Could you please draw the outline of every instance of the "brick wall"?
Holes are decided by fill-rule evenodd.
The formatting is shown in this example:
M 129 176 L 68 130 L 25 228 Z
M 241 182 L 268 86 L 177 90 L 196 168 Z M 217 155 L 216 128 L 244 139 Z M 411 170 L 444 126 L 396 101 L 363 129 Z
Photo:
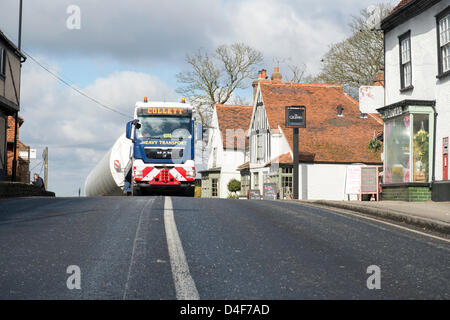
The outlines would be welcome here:
M 403 186 L 399 187 L 383 187 L 382 200 L 403 201 L 407 201 L 411 202 L 418 201 L 426 201 L 431 200 L 431 191 L 429 187 L 409 186 Z
M 28 173 L 29 169 L 29 160 L 19 158 L 20 151 L 28 151 L 29 147 L 24 144 L 18 139 L 17 146 L 17 151 L 16 155 L 17 167 L 16 173 L 17 177 L 16 181 L 28 183 L 29 181 L 29 177 Z M 15 123 L 15 119 L 12 115 L 8 117 L 7 142 L 7 175 L 11 178 L 12 172 L 14 153 L 14 141 Z M 19 124 L 17 132 L 18 138 L 21 124 L 23 123 L 23 119 L 19 116 Z

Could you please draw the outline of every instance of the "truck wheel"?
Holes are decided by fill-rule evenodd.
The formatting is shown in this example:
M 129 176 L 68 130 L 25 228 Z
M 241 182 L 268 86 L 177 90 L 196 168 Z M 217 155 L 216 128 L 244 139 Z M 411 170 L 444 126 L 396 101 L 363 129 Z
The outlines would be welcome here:
M 188 197 L 194 197 L 195 195 L 195 187 L 189 187 L 185 188 L 185 189 L 183 193 L 183 196 Z
M 140 196 L 141 194 L 141 192 L 139 188 L 135 186 L 133 186 L 132 189 L 132 196 Z

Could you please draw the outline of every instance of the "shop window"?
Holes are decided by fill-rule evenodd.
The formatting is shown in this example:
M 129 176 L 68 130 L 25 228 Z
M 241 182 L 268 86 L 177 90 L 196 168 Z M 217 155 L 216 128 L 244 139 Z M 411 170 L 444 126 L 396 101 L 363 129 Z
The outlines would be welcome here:
M 414 114 L 413 117 L 413 160 L 414 158 L 413 182 L 427 182 L 429 179 L 429 147 L 430 143 L 429 124 L 429 114 Z
M 385 132 L 386 136 L 386 156 L 385 160 L 386 172 L 385 183 L 396 183 L 409 182 L 410 152 L 410 115 L 408 114 L 388 120 L 386 124 Z
M 430 160 L 432 156 L 430 153 L 430 114 L 426 113 L 406 114 L 390 119 L 385 120 L 385 170 L 384 183 L 430 182 Z

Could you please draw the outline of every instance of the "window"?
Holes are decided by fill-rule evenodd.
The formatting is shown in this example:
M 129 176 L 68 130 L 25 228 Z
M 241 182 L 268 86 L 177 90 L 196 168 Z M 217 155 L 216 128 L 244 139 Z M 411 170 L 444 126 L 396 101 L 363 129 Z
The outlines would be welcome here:
M 214 169 L 217 165 L 217 149 L 215 146 L 213 149 L 213 163 L 212 165 Z
M 419 182 L 423 183 L 430 182 L 430 175 L 433 150 L 430 150 L 430 141 L 432 141 L 431 122 L 433 113 L 422 110 L 417 113 L 414 111 L 389 119 L 385 119 L 385 140 L 384 183 L 398 183 Z
M 343 117 L 343 111 L 344 109 L 342 105 L 340 103 L 337 107 L 337 114 L 339 117 Z
M 438 77 L 449 74 L 450 72 L 450 7 L 447 7 L 444 11 L 437 16 L 438 45 Z
M 293 167 L 283 167 L 282 169 L 282 173 L 285 174 L 292 174 L 293 172 Z
M 263 160 L 264 158 L 264 144 L 263 146 L 264 136 L 262 134 L 258 134 L 257 137 L 257 160 Z
M 253 175 L 253 184 L 255 189 L 259 188 L 259 173 L 257 172 L 256 171 Z
M 407 90 L 412 88 L 412 73 L 411 50 L 411 43 L 410 30 L 408 32 L 399 37 L 400 47 L 400 64 L 401 86 L 401 90 Z
M 0 48 L 0 75 L 5 76 L 6 72 L 6 50 L 4 48 Z
M 212 197 L 218 197 L 218 178 L 217 180 L 216 178 L 211 180 L 212 192 Z

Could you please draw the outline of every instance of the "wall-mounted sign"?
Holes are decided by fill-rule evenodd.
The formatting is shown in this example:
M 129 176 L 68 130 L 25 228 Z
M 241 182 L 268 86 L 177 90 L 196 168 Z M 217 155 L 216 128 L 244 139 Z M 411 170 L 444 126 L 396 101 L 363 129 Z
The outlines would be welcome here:
M 266 200 L 276 200 L 277 198 L 277 184 L 273 183 L 265 183 L 263 186 L 263 199 Z
M 377 113 L 377 109 L 384 107 L 384 87 L 380 86 L 361 86 L 359 89 L 359 107 L 361 113 Z
M 174 116 L 189 115 L 193 112 L 192 111 L 191 109 L 184 108 L 168 107 L 150 107 L 148 108 L 138 108 L 137 111 L 137 115 L 157 115 L 161 116 L 163 115 Z
M 285 126 L 288 128 L 305 128 L 306 126 L 306 107 L 304 106 L 287 106 L 285 110 Z
M 399 107 L 396 107 L 380 111 L 382 119 L 388 119 L 401 115 L 403 112 L 403 107 L 401 106 L 397 106 Z
M 261 196 L 260 191 L 259 189 L 252 189 L 248 191 L 248 199 L 253 200 L 261 200 Z
M 26 160 L 28 159 L 28 151 L 19 151 L 19 157 Z

